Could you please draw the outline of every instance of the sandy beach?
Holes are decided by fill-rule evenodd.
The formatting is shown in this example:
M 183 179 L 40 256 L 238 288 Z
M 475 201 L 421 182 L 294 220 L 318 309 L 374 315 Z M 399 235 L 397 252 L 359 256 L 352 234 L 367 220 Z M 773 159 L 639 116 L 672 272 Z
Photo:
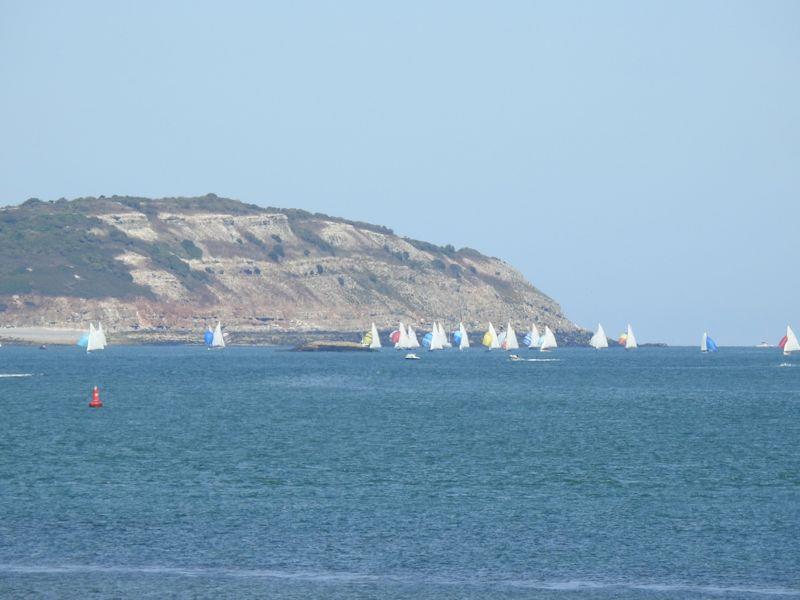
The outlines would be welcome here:
M 76 343 L 85 331 L 78 329 L 52 328 L 37 327 L 5 327 L 0 329 L 0 340 L 4 343 L 17 341 L 18 342 L 61 345 L 71 345 Z

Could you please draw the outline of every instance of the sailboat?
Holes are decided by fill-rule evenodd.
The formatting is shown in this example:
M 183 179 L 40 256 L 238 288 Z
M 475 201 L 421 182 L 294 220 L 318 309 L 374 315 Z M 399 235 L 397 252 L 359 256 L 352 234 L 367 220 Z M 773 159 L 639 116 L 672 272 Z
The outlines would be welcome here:
M 429 350 L 433 351 L 436 350 L 441 350 L 444 348 L 441 331 L 440 332 L 439 325 L 435 322 L 433 322 L 431 334 Z
M 502 347 L 505 350 L 514 350 L 519 348 L 519 346 L 516 335 L 515 331 L 509 322 L 507 325 L 505 338 Z
M 440 324 L 438 324 L 439 339 L 440 339 L 443 348 L 451 348 L 452 346 L 445 331 L 444 327 Z
M 493 327 L 492 323 L 489 323 L 489 327 L 487 331 L 484 335 L 482 340 L 482 344 L 490 349 L 496 349 L 500 348 L 500 346 L 495 328 Z
M 213 348 L 224 348 L 226 345 L 222 332 L 221 327 L 221 323 L 219 322 L 214 330 L 210 347 Z
M 536 348 L 540 346 L 541 340 L 538 330 L 535 324 L 532 323 L 531 326 L 530 332 L 524 336 L 523 341 L 524 345 L 530 348 Z
M 459 324 L 459 333 L 460 337 L 459 342 L 459 350 L 468 349 L 470 345 L 467 332 L 462 321 Z
M 629 323 L 627 327 L 627 332 L 621 335 L 618 341 L 619 344 L 624 346 L 627 349 L 636 349 L 638 345 L 631 326 Z
M 702 337 L 701 342 L 700 348 L 701 352 L 717 352 L 718 348 L 716 344 L 713 339 L 708 336 L 707 332 L 704 332 Z
M 545 326 L 545 332 L 541 340 L 540 351 L 548 351 L 552 349 L 557 347 L 556 339 L 552 331 L 549 326 Z
M 371 328 L 371 342 L 368 346 L 372 349 L 377 349 L 382 347 L 378 331 L 373 321 Z
M 90 322 L 89 336 L 88 337 L 86 349 L 87 353 L 105 349 L 99 332 L 94 327 Z
M 97 332 L 100 339 L 100 342 L 104 349 L 107 344 L 107 340 L 104 332 L 103 327 L 101 322 L 98 322 L 98 328 Z
M 598 349 L 608 348 L 608 342 L 607 337 L 603 328 L 601 324 L 598 324 L 597 330 L 592 337 L 589 343 L 593 348 Z
M 399 327 L 397 339 L 395 343 L 395 348 L 401 349 L 405 349 L 410 348 L 408 334 L 402 322 L 400 322 Z
M 787 331 L 785 336 L 780 341 L 779 345 L 783 350 L 783 355 L 789 355 L 790 353 L 800 351 L 800 345 L 796 336 L 791 327 L 787 325 Z
M 413 327 L 409 325 L 407 330 L 408 342 L 408 348 L 419 348 L 420 345 Z

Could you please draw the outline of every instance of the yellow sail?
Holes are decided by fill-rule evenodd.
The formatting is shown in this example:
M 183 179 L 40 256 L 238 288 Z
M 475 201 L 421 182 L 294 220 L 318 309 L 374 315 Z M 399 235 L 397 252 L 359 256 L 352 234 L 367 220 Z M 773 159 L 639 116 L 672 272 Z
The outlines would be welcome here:
M 361 342 L 362 346 L 370 346 L 372 342 L 372 335 L 371 331 L 367 331 L 363 336 Z
M 487 331 L 484 335 L 482 340 L 482 344 L 487 347 L 491 347 L 492 343 L 492 335 L 490 331 Z

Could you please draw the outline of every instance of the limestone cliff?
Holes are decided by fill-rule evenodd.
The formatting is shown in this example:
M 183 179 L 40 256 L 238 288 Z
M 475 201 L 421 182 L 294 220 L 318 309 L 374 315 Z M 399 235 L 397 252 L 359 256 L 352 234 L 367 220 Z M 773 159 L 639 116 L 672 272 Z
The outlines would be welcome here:
M 489 320 L 500 326 L 509 320 L 522 332 L 533 322 L 552 327 L 564 341 L 582 342 L 587 334 L 564 317 L 558 304 L 531 285 L 519 272 L 499 259 L 487 257 L 474 250 L 444 247 L 397 236 L 388 228 L 297 210 L 264 208 L 212 196 L 153 200 L 126 197 L 90 198 L 44 202 L 35 200 L 0 210 L 0 326 L 83 326 L 90 321 L 102 320 L 110 331 L 131 336 L 154 330 L 168 340 L 196 334 L 205 324 L 221 319 L 230 334 L 249 340 L 280 338 L 279 334 L 320 331 L 358 332 L 374 321 L 380 328 L 394 328 L 398 321 L 410 322 L 424 330 L 433 318 L 452 326 L 462 319 L 469 330 L 483 330 Z

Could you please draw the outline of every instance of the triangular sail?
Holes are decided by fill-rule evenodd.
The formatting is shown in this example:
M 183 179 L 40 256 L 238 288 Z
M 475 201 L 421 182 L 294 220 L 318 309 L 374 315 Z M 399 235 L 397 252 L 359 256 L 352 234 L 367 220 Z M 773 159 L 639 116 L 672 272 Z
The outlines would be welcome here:
M 406 349 L 410 347 L 409 342 L 409 338 L 405 328 L 401 321 L 399 324 L 399 337 L 395 347 L 401 349 Z
M 592 337 L 590 341 L 590 346 L 596 349 L 608 348 L 608 342 L 607 337 L 603 328 L 601 324 L 598 324 L 597 330 Z
M 467 332 L 462 321 L 459 325 L 460 340 L 459 345 L 459 349 L 462 350 L 470 347 L 468 336 Z
M 788 354 L 794 352 L 800 351 L 800 344 L 798 341 L 798 339 L 790 326 L 787 326 L 786 340 L 787 340 L 783 348 L 783 353 Z
M 86 349 L 87 353 L 94 351 L 101 350 L 104 348 L 101 342 L 101 339 L 98 332 L 90 322 L 89 334 Z
M 378 331 L 374 323 L 372 323 L 371 328 L 371 341 L 369 345 L 370 349 L 377 349 L 382 347 Z
M 529 333 L 525 335 L 523 342 L 529 348 L 537 348 L 541 343 L 541 339 L 536 325 L 532 323 L 531 328 Z
M 707 332 L 704 332 L 701 339 L 700 350 L 702 352 L 708 352 L 708 336 Z
M 519 346 L 515 331 L 509 322 L 506 329 L 506 334 L 503 346 L 504 350 L 514 350 L 519 348 Z
M 104 349 L 107 344 L 107 340 L 104 332 L 103 327 L 101 322 L 98 322 L 98 329 L 97 331 L 100 342 L 100 343 Z
M 221 324 L 218 320 L 218 323 L 214 331 L 211 346 L 214 347 L 224 348 L 226 344 L 225 343 L 221 328 Z
M 625 349 L 634 349 L 638 347 L 638 345 L 631 326 L 632 325 L 628 324 L 626 337 L 625 344 Z
M 488 345 L 490 349 L 499 349 L 500 347 L 498 336 L 495 329 L 491 323 L 489 323 L 489 328 L 487 333 L 489 334 L 489 343 Z
M 419 348 L 420 345 L 413 327 L 409 324 L 407 333 L 408 335 L 408 344 L 409 342 L 408 348 Z
M 706 343 L 707 351 L 710 352 L 717 352 L 718 350 L 717 344 L 715 342 L 711 337 L 706 335 Z
M 540 347 L 540 351 L 547 351 L 557 347 L 556 339 L 552 331 L 549 326 L 545 326 L 545 332 L 542 338 Z
M 430 351 L 443 349 L 442 337 L 439 329 L 439 325 L 435 322 L 433 322 L 431 333 L 431 341 L 429 349 Z

